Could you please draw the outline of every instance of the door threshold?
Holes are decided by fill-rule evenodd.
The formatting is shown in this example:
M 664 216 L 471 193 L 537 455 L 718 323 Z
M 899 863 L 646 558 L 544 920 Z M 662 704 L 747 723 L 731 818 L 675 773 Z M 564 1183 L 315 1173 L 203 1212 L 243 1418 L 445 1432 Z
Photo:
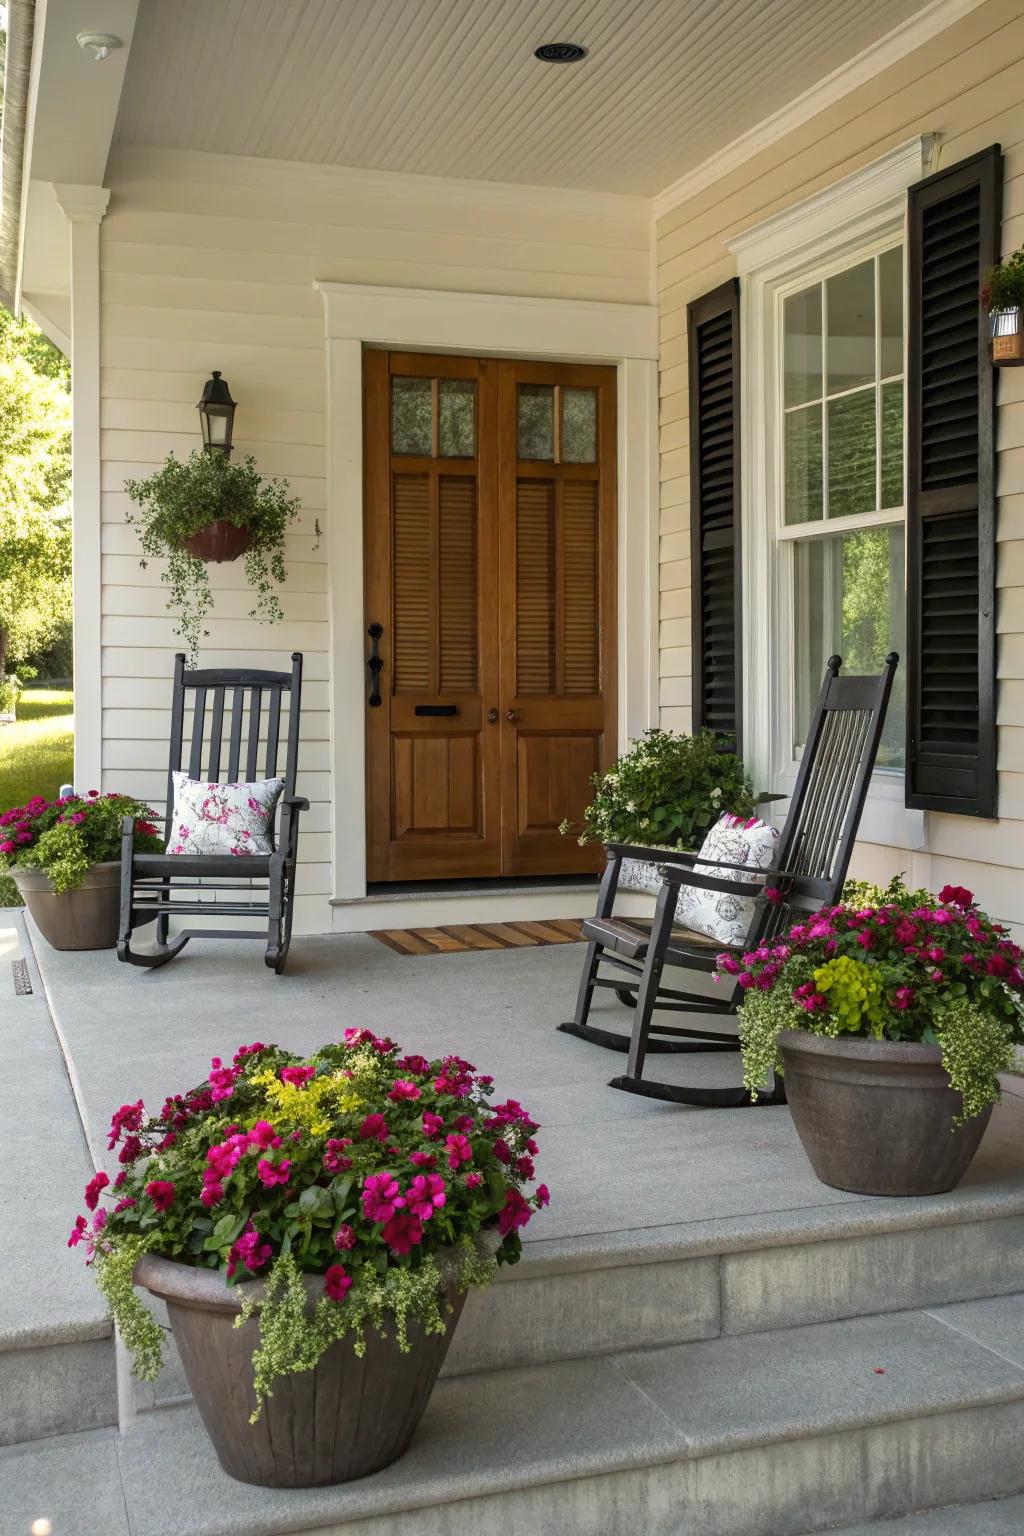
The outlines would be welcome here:
M 357 906 L 371 903 L 407 901 L 411 899 L 457 899 L 475 895 L 490 896 L 542 894 L 578 894 L 585 892 L 596 894 L 600 879 L 596 875 L 531 876 L 401 882 L 368 882 L 366 895 L 362 897 L 332 899 L 331 905 L 336 907 Z

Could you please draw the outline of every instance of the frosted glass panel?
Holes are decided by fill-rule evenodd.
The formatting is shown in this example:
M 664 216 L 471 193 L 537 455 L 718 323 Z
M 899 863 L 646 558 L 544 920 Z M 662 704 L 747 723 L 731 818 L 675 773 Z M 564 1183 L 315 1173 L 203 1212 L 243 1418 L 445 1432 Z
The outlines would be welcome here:
M 518 454 L 520 458 L 531 460 L 554 460 L 554 387 L 548 385 L 520 384 L 518 388 L 518 418 L 517 422 Z
M 473 457 L 475 449 L 475 383 L 471 380 L 441 379 L 439 383 L 439 452 L 441 457 Z
M 392 449 L 394 453 L 404 455 L 431 456 L 433 442 L 433 406 L 432 383 L 430 379 L 395 377 L 392 381 Z
M 562 422 L 561 459 L 566 462 L 593 463 L 597 458 L 597 393 L 596 389 L 567 387 L 562 389 Z

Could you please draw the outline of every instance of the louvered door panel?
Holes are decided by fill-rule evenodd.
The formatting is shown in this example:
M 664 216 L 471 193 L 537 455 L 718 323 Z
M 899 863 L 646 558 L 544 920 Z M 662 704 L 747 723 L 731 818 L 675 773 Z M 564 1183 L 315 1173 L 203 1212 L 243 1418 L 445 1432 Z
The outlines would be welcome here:
M 518 479 L 516 490 L 515 515 L 515 626 L 516 692 L 524 696 L 548 696 L 555 686 L 556 603 L 555 587 L 556 573 L 555 485 L 553 480 Z
M 986 321 L 977 301 L 982 274 L 999 252 L 1001 156 L 998 145 L 909 189 L 908 530 L 908 710 L 907 803 L 911 806 L 986 816 L 996 815 L 995 704 L 995 465 L 993 380 Z
M 439 596 L 439 667 L 441 692 L 476 693 L 478 686 L 478 634 L 477 487 L 475 478 L 442 476 L 439 481 L 439 525 L 437 581 Z
M 562 663 L 564 692 L 568 695 L 594 695 L 600 690 L 599 630 L 599 517 L 597 481 L 566 480 L 563 485 L 563 568 Z
M 739 359 L 738 286 L 733 280 L 688 306 L 690 425 L 693 689 L 693 728 L 707 727 L 733 739 L 739 749 L 740 711 L 739 615 Z
M 427 693 L 434 685 L 436 655 L 433 582 L 435 572 L 430 481 L 427 475 L 397 475 L 393 480 L 392 535 L 393 584 L 394 687 L 395 693 Z

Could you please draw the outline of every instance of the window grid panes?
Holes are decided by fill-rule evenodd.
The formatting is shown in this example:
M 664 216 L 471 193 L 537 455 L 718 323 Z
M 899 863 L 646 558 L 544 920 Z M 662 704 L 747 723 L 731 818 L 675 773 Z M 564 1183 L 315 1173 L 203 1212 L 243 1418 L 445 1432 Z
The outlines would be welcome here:
M 801 751 L 829 654 L 842 654 L 846 670 L 856 673 L 879 671 L 890 649 L 905 655 L 904 398 L 903 250 L 896 244 L 786 296 L 782 309 L 781 390 L 782 557 L 789 572 L 794 750 Z M 898 672 L 877 761 L 880 768 L 901 769 L 904 755 L 905 688 L 902 667 Z

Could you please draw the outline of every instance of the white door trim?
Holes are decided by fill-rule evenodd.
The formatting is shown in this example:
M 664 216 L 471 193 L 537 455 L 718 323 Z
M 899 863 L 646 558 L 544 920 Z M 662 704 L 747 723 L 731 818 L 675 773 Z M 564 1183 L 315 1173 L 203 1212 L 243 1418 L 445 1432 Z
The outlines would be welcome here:
M 324 301 L 327 377 L 327 537 L 329 590 L 332 795 L 332 893 L 335 901 L 358 899 L 366 895 L 365 763 L 366 647 L 363 618 L 363 469 L 362 358 L 365 346 L 616 365 L 618 372 L 618 725 L 620 745 L 657 721 L 658 443 L 658 311 L 656 306 L 554 299 L 318 282 Z

